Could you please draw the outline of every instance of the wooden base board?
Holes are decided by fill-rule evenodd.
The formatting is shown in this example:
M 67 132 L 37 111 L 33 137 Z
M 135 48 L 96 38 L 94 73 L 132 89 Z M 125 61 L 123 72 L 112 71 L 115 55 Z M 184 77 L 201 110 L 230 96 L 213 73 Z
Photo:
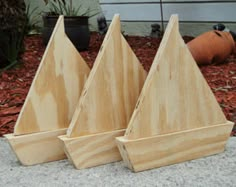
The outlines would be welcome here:
M 117 137 L 116 140 L 119 150 L 123 159 L 128 167 L 135 172 L 141 171 L 158 167 L 165 166 L 185 161 L 196 159 L 202 157 L 219 153 L 224 151 L 225 145 L 228 138 L 233 127 L 233 123 L 228 121 L 227 123 L 213 126 L 200 128 L 184 131 L 173 133 L 138 139 L 130 140 L 125 137 Z
M 42 132 L 16 136 L 13 134 L 9 134 L 5 135 L 17 157 L 22 164 L 27 166 L 53 161 L 64 159 L 66 158 L 66 156 L 63 150 L 63 144 L 58 138 L 58 136 L 66 134 L 67 127 L 63 129 L 61 129 L 52 131 Z
M 74 165 L 77 169 L 82 169 L 101 165 L 113 162 L 120 161 L 121 157 L 118 149 L 116 145 L 115 140 L 116 137 L 124 135 L 125 131 L 125 129 L 121 129 L 123 130 L 119 130 L 90 135 L 77 137 L 73 138 L 69 138 L 65 135 L 66 136 L 59 136 L 59 137 L 64 143 L 65 147 L 65 152 L 68 158 Z

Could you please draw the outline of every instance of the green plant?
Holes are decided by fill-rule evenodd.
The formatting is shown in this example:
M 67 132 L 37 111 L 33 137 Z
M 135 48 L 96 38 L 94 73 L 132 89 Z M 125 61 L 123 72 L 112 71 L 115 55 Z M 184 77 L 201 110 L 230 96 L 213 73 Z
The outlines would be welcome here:
M 77 1 L 78 6 L 76 7 L 73 6 L 73 1 L 71 0 L 44 0 L 44 1 L 49 7 L 49 14 L 56 15 L 74 16 L 85 16 L 92 17 L 100 13 L 101 12 L 96 11 L 95 9 L 91 10 L 89 5 L 86 8 L 85 1 L 79 0 L 81 1 Z
M 5 60 L 5 64 L 2 64 L 3 68 L 0 70 L 2 71 L 6 70 L 12 67 L 18 63 L 19 52 L 23 51 L 23 42 L 24 34 L 21 32 L 13 31 L 9 33 L 9 32 L 0 31 L 0 41 L 5 47 L 0 49 L 0 54 Z
M 18 57 L 23 48 L 23 40 L 25 33 L 25 26 L 27 17 L 25 12 L 26 8 L 24 0 L 9 0 L 7 1 L 0 1 L 0 65 L 1 71 L 7 69 L 8 69 L 14 65 L 18 62 Z
M 29 3 L 26 7 L 26 17 L 25 30 L 25 34 L 38 33 L 39 33 L 40 27 L 38 26 L 40 22 L 39 18 L 38 20 L 40 14 L 42 13 L 40 12 L 38 7 L 36 7 L 31 10 L 30 9 L 31 5 Z
M 24 27 L 25 19 L 26 19 L 25 14 L 25 10 L 26 8 L 24 0 L 8 0 L 6 1 L 0 1 L 0 30 L 3 31 L 17 30 L 19 31 Z

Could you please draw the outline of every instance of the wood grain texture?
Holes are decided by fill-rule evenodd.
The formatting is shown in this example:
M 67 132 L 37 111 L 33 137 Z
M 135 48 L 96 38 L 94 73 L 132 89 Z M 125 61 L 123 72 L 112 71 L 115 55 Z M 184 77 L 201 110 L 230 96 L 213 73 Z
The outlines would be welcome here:
M 65 34 L 63 16 L 60 16 L 54 30 L 43 57 L 26 99 L 15 126 L 14 133 L 16 135 L 26 134 L 45 131 L 49 131 L 68 127 L 83 87 L 90 70 L 80 55 Z
M 121 157 L 118 149 L 115 142 L 115 138 L 119 136 L 123 136 L 125 131 L 125 129 L 121 129 L 123 130 L 119 130 L 108 132 L 90 135 L 77 137 L 75 138 L 69 138 L 66 136 L 60 136 L 59 138 L 64 142 L 65 148 L 65 152 L 70 161 L 72 162 L 77 169 L 80 169 L 92 167 L 96 166 L 113 162 L 120 161 Z
M 133 139 L 147 137 L 197 128 L 214 125 L 226 123 L 226 119 L 212 92 L 200 71 L 187 47 L 179 33 L 178 26 L 178 17 L 175 15 L 170 18 L 169 23 L 157 53 L 139 98 L 125 134 L 126 138 Z
M 139 95 L 147 74 L 132 51 L 128 44 L 121 34 L 120 29 L 120 24 L 119 15 L 115 15 L 104 40 L 97 57 L 95 63 L 86 83 L 77 107 L 67 132 L 67 137 L 75 137 L 104 132 L 122 129 L 126 128 L 135 106 L 135 104 Z
M 120 137 L 116 138 L 117 140 L 118 147 L 123 159 L 128 167 L 132 170 L 136 172 L 154 168 L 159 167 L 165 166 L 177 163 L 194 159 L 219 153 L 224 151 L 224 147 L 233 127 L 233 122 L 227 122 L 224 124 L 216 125 L 212 126 L 199 128 L 167 134 L 132 140 L 130 140 L 125 137 Z
M 24 135 L 18 136 L 13 135 L 15 134 L 11 134 L 5 135 L 17 157 L 22 164 L 27 166 L 53 161 L 64 159 L 66 158 L 66 156 L 63 150 L 63 144 L 58 138 L 58 136 L 63 135 L 66 133 L 66 129 L 60 129 L 58 130 L 46 132 L 42 132 Z

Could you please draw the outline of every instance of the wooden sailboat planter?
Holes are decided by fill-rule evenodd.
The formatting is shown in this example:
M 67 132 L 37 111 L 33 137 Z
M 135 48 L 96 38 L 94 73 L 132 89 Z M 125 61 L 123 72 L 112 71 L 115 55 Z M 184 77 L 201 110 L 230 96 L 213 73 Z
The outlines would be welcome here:
M 70 122 L 81 92 L 90 70 L 76 49 L 65 34 L 64 27 L 64 20 L 63 16 L 60 16 L 54 29 L 54 31 L 49 42 L 30 89 L 15 126 L 14 133 L 5 136 L 8 140 L 13 150 L 20 161 L 24 165 L 32 165 L 66 158 L 63 148 L 63 143 L 58 138 L 59 135 L 65 134 Z
M 219 153 L 223 151 L 227 140 L 233 127 L 233 123 L 226 120 L 224 115 L 214 96 L 192 57 L 179 32 L 178 25 L 178 17 L 173 15 L 170 20 L 164 36 L 140 95 L 133 114 L 127 128 L 124 136 L 116 138 L 118 147 L 123 159 L 128 167 L 136 172 L 177 163 Z
M 120 20 L 119 15 L 115 15 L 109 28 L 99 52 L 92 70 L 86 82 L 77 107 L 66 135 L 64 136 L 59 136 L 65 145 L 65 151 L 68 157 L 77 169 L 87 168 L 121 160 L 121 156 L 115 143 L 115 137 L 124 135 L 124 133 L 133 111 L 137 100 L 147 75 L 146 71 L 142 67 L 137 58 L 121 34 L 120 25 Z

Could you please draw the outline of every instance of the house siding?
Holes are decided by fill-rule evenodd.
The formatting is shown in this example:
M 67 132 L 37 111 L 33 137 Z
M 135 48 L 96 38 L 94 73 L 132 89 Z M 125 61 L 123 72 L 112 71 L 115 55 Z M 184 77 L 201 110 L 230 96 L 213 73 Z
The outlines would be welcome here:
M 210 1 L 196 1 L 187 0 L 183 1 L 179 0 L 163 0 L 164 14 L 164 23 L 167 23 L 170 15 L 174 13 L 178 13 L 180 20 L 180 31 L 182 35 L 197 35 L 212 28 L 212 25 L 218 22 L 222 22 L 226 24 L 229 28 L 236 31 L 236 9 L 236 1 L 216 1 L 218 0 Z M 121 17 L 122 25 L 122 29 L 125 34 L 134 35 L 150 35 L 151 27 L 151 23 L 160 23 L 161 18 L 160 15 L 160 1 L 154 0 L 90 0 L 86 0 L 85 3 L 91 3 L 93 9 L 102 10 L 106 17 L 109 23 L 115 13 L 119 13 Z M 47 11 L 44 4 L 44 0 L 25 0 L 26 4 L 30 4 L 31 10 L 38 6 L 38 12 Z M 90 19 L 90 30 L 97 30 L 96 16 Z M 38 17 L 40 27 L 42 25 L 42 19 L 40 15 Z M 77 1 L 79 0 L 74 0 L 75 6 Z
M 234 0 L 229 1 L 209 0 L 208 1 L 204 0 L 184 0 L 162 0 L 163 4 L 163 19 L 165 24 L 167 23 L 172 13 L 173 14 L 178 14 L 180 22 L 180 31 L 182 35 L 192 35 L 196 36 L 208 30 L 212 29 L 212 25 L 219 23 L 225 23 L 231 30 L 236 30 L 236 1 Z M 100 0 L 100 4 L 104 14 L 109 22 L 115 13 L 119 13 L 121 17 L 122 25 L 123 30 L 128 34 L 149 35 L 151 30 L 151 23 L 160 23 L 161 21 L 160 1 L 156 0 Z
M 187 0 L 183 1 L 179 0 L 173 1 L 167 0 L 163 0 L 163 16 L 165 21 L 168 21 L 172 13 L 173 14 L 179 14 L 179 21 L 190 22 L 229 22 L 236 23 L 236 1 L 193 1 Z M 157 21 L 161 21 L 160 1 L 130 0 L 100 0 L 100 4 L 104 13 L 109 21 L 110 20 L 115 13 L 120 13 L 122 21 Z

